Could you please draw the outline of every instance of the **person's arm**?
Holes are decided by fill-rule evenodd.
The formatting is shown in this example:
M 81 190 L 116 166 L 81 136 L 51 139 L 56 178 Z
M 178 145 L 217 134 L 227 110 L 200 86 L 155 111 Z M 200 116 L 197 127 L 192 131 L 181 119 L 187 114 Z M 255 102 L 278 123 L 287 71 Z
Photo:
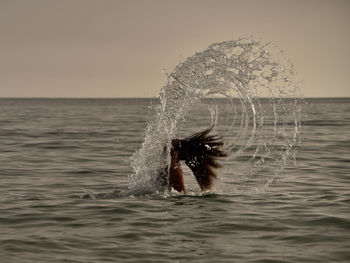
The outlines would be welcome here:
M 178 158 L 179 154 L 178 149 L 178 139 L 172 140 L 171 158 L 171 162 L 169 172 L 169 186 L 173 188 L 177 191 L 186 193 L 184 181 L 182 168 Z

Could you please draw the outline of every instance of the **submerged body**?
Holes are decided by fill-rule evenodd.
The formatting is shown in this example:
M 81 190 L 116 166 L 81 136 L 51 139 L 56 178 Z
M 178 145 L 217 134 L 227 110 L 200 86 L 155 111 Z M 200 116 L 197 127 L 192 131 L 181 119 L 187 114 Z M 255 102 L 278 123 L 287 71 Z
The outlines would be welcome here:
M 186 193 L 183 174 L 180 161 L 184 161 L 187 166 L 191 169 L 202 191 L 206 191 L 211 189 L 216 176 L 215 169 L 221 167 L 217 160 L 218 158 L 228 156 L 222 149 L 223 143 L 220 137 L 214 135 L 208 136 L 213 127 L 213 126 L 201 132 L 196 133 L 189 137 L 181 140 L 179 139 L 173 139 L 171 145 L 170 156 L 171 154 L 170 167 L 165 167 L 165 171 L 159 174 L 159 177 L 162 181 L 167 183 L 170 189 L 172 188 L 179 192 L 183 192 Z

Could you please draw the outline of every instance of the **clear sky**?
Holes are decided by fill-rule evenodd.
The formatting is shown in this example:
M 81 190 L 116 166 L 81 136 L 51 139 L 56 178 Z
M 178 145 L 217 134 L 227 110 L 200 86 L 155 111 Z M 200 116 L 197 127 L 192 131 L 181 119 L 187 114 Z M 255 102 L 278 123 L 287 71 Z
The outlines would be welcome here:
M 0 97 L 152 97 L 157 95 L 166 80 L 162 70 L 171 72 L 180 60 L 192 55 L 197 51 L 202 51 L 213 42 L 235 39 L 251 35 L 257 38 L 276 43 L 287 55 L 293 61 L 300 80 L 304 82 L 303 92 L 305 96 L 320 97 L 331 96 L 350 97 L 349 79 L 350 75 L 350 1 L 344 0 L 170 0 L 0 0 Z

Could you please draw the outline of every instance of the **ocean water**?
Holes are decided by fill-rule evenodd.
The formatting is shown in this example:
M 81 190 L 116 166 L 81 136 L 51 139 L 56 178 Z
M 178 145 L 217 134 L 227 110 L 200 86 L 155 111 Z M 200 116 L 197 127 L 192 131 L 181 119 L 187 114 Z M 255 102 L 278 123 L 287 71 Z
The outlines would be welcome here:
M 219 189 L 210 193 L 202 194 L 196 190 L 196 184 L 190 176 L 185 178 L 190 190 L 187 195 L 174 193 L 142 195 L 137 196 L 117 194 L 128 189 L 130 176 L 133 172 L 131 158 L 143 142 L 147 123 L 153 119 L 154 109 L 149 106 L 157 103 L 155 99 L 0 99 L 0 262 L 226 262 L 350 262 L 350 161 L 349 157 L 350 141 L 350 99 L 326 99 L 307 99 L 302 111 L 301 144 L 298 148 L 296 163 L 291 162 L 286 168 L 284 173 L 262 190 L 257 191 L 243 190 L 238 192 L 237 187 Z M 237 161 L 224 164 L 233 170 L 241 164 Z

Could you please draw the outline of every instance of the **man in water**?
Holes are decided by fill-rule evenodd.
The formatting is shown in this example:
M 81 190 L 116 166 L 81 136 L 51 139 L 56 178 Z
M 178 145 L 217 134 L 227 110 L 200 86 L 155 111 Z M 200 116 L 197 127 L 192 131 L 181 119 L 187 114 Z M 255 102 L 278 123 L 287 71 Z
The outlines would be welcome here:
M 184 161 L 187 166 L 191 169 L 202 191 L 206 191 L 211 189 L 214 181 L 217 177 L 214 169 L 221 167 L 221 166 L 217 161 L 218 158 L 228 156 L 223 150 L 223 142 L 220 137 L 213 135 L 209 136 L 210 131 L 212 130 L 214 126 L 211 127 L 201 132 L 196 133 L 189 137 L 181 140 L 179 139 L 173 139 L 170 154 L 171 158 L 170 167 L 166 167 L 164 171 L 160 173 L 158 182 L 163 182 L 162 185 L 167 184 L 171 190 L 173 187 L 176 191 L 186 193 L 184 182 L 183 173 L 180 161 Z

